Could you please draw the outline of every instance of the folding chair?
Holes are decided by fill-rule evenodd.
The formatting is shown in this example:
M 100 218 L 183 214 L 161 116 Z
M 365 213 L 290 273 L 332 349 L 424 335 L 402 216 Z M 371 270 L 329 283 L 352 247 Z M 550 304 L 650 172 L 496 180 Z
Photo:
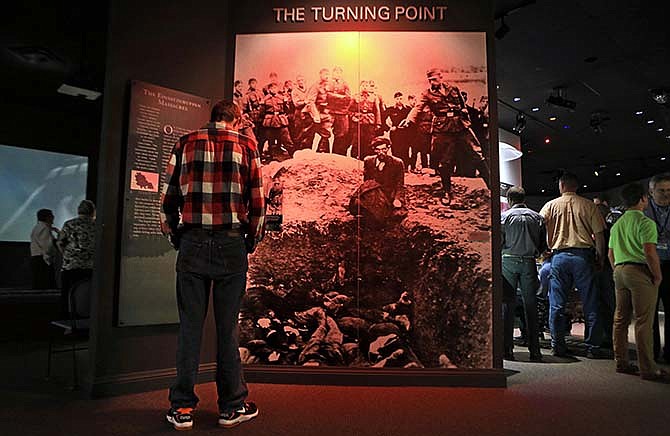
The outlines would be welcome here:
M 68 297 L 69 307 L 69 319 L 52 321 L 50 322 L 51 330 L 48 355 L 47 370 L 47 379 L 51 376 L 52 356 L 54 354 L 67 352 L 71 353 L 72 358 L 73 380 L 73 390 L 79 389 L 79 383 L 76 351 L 88 350 L 88 339 L 90 324 L 90 291 L 91 279 L 84 279 L 74 283 L 70 288 Z

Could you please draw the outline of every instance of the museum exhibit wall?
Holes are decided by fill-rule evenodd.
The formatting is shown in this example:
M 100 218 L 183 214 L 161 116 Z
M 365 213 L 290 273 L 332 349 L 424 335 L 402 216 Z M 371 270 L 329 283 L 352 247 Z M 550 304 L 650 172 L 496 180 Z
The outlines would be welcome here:
M 250 261 L 249 288 L 242 313 L 248 380 L 328 383 L 504 385 L 501 369 L 498 310 L 499 266 L 491 248 L 500 243 L 495 228 L 500 208 L 481 178 L 466 173 L 454 178 L 455 188 L 465 207 L 451 211 L 437 208 L 432 180 L 406 177 L 408 200 L 402 227 L 368 228 L 348 207 L 352 194 L 363 180 L 362 167 L 351 149 L 346 157 L 305 149 L 284 164 L 273 161 L 264 166 L 267 187 L 283 184 L 284 196 L 282 232 L 270 232 Z M 88 387 L 94 395 L 166 386 L 174 375 L 175 333 L 173 297 L 141 299 L 143 288 L 136 277 L 121 283 L 120 271 L 129 269 L 122 256 L 129 219 L 127 212 L 129 181 L 128 151 L 132 80 L 143 82 L 214 101 L 232 94 L 232 80 L 246 81 L 251 74 L 257 75 L 261 88 L 275 67 L 282 81 L 296 74 L 298 61 L 311 86 L 321 67 L 332 68 L 341 61 L 319 52 L 319 43 L 327 45 L 333 37 L 355 52 L 355 62 L 342 66 L 356 96 L 360 79 L 376 79 L 383 98 L 392 102 L 395 87 L 418 96 L 427 88 L 426 69 L 437 68 L 476 98 L 485 96 L 495 102 L 491 2 L 449 2 L 443 21 L 400 18 L 396 21 L 298 22 L 272 8 L 328 7 L 336 2 L 249 2 L 233 5 L 227 2 L 200 2 L 197 6 L 121 1 L 111 6 L 99 190 L 100 254 L 96 262 L 92 364 Z M 393 48 L 402 46 L 405 54 L 454 49 L 444 62 L 428 55 L 425 64 L 407 63 L 400 72 L 383 74 L 394 63 Z M 214 357 L 212 319 L 208 319 L 203 341 L 201 380 L 211 379 Z M 376 350 L 391 349 L 406 357 L 374 373 L 370 366 L 383 359 L 371 349 L 376 340 Z M 491 185 L 498 188 L 497 146 L 490 149 Z M 370 53 L 377 52 L 384 67 L 370 62 L 356 50 L 367 45 Z M 335 337 L 336 346 L 318 347 L 330 339 L 317 337 L 320 323 Z M 173 268 L 165 272 L 166 293 L 173 295 Z M 337 2 L 338 6 L 373 6 L 372 2 Z M 165 306 L 163 315 L 145 309 L 153 303 Z M 471 60 L 470 51 L 458 47 L 477 47 L 476 62 Z M 273 344 L 269 336 L 279 329 L 282 340 Z M 497 145 L 497 129 L 490 128 L 490 142 Z M 411 315 L 397 310 L 409 300 Z M 389 12 L 403 6 L 400 2 L 388 2 Z M 422 7 L 442 6 L 446 3 L 422 2 Z M 495 106 L 489 108 L 491 120 L 498 119 Z M 319 55 L 322 65 L 305 59 Z M 308 54 L 296 52 L 310 45 Z M 407 37 L 413 34 L 417 48 Z

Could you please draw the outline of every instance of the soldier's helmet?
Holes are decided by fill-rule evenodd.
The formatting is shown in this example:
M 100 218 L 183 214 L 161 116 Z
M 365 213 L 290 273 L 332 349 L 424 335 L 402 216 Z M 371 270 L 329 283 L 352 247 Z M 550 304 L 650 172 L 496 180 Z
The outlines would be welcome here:
M 438 68 L 432 68 L 428 70 L 426 74 L 428 79 L 436 78 L 440 78 L 442 77 L 442 73 L 440 69 Z

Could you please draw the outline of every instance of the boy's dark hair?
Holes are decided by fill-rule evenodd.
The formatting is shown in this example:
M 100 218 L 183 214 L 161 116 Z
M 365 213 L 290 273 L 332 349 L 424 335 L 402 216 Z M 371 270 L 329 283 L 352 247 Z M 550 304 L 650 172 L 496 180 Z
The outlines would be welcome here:
M 49 218 L 54 216 L 52 210 L 48 209 L 41 209 L 37 211 L 37 220 L 39 221 L 46 222 Z
M 523 203 L 525 200 L 525 190 L 519 186 L 515 186 L 508 189 L 507 194 L 507 199 L 509 204 L 512 205 Z
M 641 199 L 646 195 L 644 188 L 641 184 L 637 183 L 632 183 L 623 187 L 621 194 L 620 193 L 623 203 L 626 208 L 632 207 L 638 204 Z
M 227 122 L 231 122 L 240 117 L 241 113 L 239 107 L 231 100 L 221 100 L 214 105 L 211 112 L 210 122 L 219 122 L 223 121 Z
M 238 86 L 239 85 L 243 83 L 239 80 L 235 80 L 234 83 L 234 87 Z

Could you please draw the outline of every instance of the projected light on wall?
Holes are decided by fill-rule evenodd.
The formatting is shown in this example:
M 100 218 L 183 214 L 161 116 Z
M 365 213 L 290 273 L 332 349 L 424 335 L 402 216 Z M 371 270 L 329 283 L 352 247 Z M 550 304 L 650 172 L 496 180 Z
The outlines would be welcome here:
M 77 216 L 77 206 L 85 197 L 88 166 L 88 159 L 85 157 L 0 145 L 0 202 L 3 206 L 0 210 L 0 241 L 29 241 L 31 230 L 35 223 L 37 210 L 44 208 L 53 210 L 55 217 L 55 225 L 60 229 L 65 221 Z

